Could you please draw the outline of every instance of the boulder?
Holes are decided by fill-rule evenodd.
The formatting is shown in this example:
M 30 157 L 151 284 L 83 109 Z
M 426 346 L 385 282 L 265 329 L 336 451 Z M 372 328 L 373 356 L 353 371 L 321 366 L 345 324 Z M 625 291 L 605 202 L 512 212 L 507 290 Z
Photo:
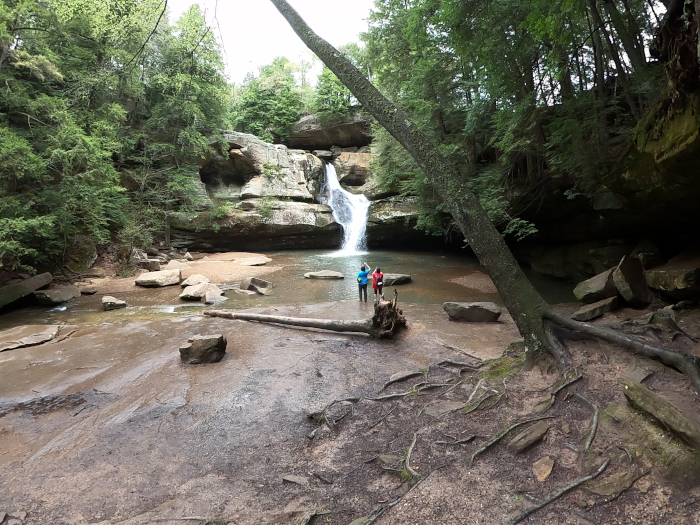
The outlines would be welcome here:
M 402 274 L 384 273 L 384 286 L 395 286 L 410 283 L 411 281 L 411 276 L 407 274 Z
M 338 181 L 342 184 L 349 186 L 362 186 L 367 183 L 370 177 L 370 164 L 372 157 L 371 153 L 346 152 L 344 151 L 332 162 L 337 172 Z
M 640 261 L 630 257 L 624 257 L 613 273 L 613 280 L 618 291 L 625 301 L 629 303 L 631 306 L 640 307 L 648 305 L 652 299 L 651 294 L 647 285 L 644 270 Z
M 645 272 L 646 283 L 652 288 L 660 291 L 678 300 L 683 300 L 700 296 L 700 254 L 692 252 L 684 252 L 669 261 L 668 263 Z
M 209 283 L 210 281 L 208 278 L 200 274 L 194 274 L 184 280 L 181 284 L 182 287 L 194 286 L 205 283 Z
M 161 287 L 180 284 L 181 276 L 181 272 L 180 268 L 175 270 L 164 270 L 156 272 L 150 272 L 142 274 L 136 279 L 135 283 L 137 286 L 148 287 Z
M 339 157 L 342 153 L 342 148 L 341 148 L 338 146 L 331 146 L 330 150 L 333 158 Z
M 215 285 L 209 284 L 207 287 L 204 299 L 204 302 L 209 305 L 218 304 L 227 300 L 227 298 L 223 296 L 223 291 L 219 287 Z
M 442 307 L 448 314 L 450 319 L 454 320 L 470 322 L 496 322 L 502 313 L 502 309 L 495 304 L 490 302 L 474 302 L 470 303 L 454 302 L 445 302 Z
M 88 285 L 84 285 L 82 286 L 78 285 L 79 290 L 82 295 L 92 295 L 96 294 L 97 290 L 97 286 Z
M 180 261 L 176 260 L 170 260 L 166 266 L 166 270 L 178 270 L 187 269 L 191 268 L 191 266 L 185 262 Z
M 161 261 L 158 259 L 152 258 L 154 259 L 148 258 L 150 259 L 145 259 L 137 261 L 137 267 L 142 268 L 149 271 L 149 272 L 154 271 L 161 271 Z
M 50 306 L 58 305 L 74 299 L 81 296 L 80 290 L 75 286 L 70 285 L 57 288 L 39 291 L 35 291 L 34 294 L 39 302 L 43 305 Z
M 183 258 L 187 261 L 194 261 L 194 257 L 188 252 L 186 252 Z
M 325 160 L 329 160 L 331 159 L 333 154 L 330 150 L 315 150 L 311 152 L 313 155 Z
M 661 251 L 656 244 L 649 240 L 645 240 L 637 244 L 633 249 L 630 256 L 634 258 L 639 259 L 645 269 L 655 267 L 663 264 L 664 260 L 661 255 Z
M 201 283 L 196 285 L 186 287 L 183 292 L 179 295 L 180 299 L 191 301 L 200 301 L 205 297 L 209 283 Z
M 247 278 L 242 281 L 239 286 L 240 289 L 253 291 L 259 293 L 263 295 L 267 295 L 273 287 L 274 285 L 270 282 L 260 279 L 253 277 Z
M 309 272 L 303 275 L 307 279 L 344 279 L 344 275 L 339 272 L 328 270 L 324 270 L 316 272 Z
M 126 301 L 120 300 L 112 296 L 104 296 L 102 299 L 102 303 L 105 311 L 109 311 L 118 309 L 122 309 L 127 307 Z
M 575 287 L 573 292 L 576 298 L 580 301 L 588 304 L 600 301 L 608 298 L 617 296 L 617 290 L 613 278 L 614 269 L 610 269 L 589 279 L 581 282 Z
M 10 285 L 4 286 L 0 288 L 0 308 L 1 308 L 38 290 L 49 285 L 53 279 L 51 273 L 47 272 Z
M 599 317 L 610 311 L 617 309 L 618 303 L 618 298 L 615 296 L 587 305 L 581 308 L 574 313 L 571 318 L 577 321 L 585 322 Z
M 343 148 L 362 146 L 371 143 L 371 116 L 359 110 L 346 113 L 342 116 L 330 117 L 326 115 L 313 114 L 302 117 L 297 123 L 292 126 L 287 142 L 290 148 L 320 149 L 328 149 L 334 145 Z
M 190 338 L 187 343 L 183 344 L 179 349 L 181 359 L 183 363 L 190 364 L 212 363 L 220 361 L 226 353 L 227 341 L 225 337 L 221 334 L 213 335 L 201 335 Z

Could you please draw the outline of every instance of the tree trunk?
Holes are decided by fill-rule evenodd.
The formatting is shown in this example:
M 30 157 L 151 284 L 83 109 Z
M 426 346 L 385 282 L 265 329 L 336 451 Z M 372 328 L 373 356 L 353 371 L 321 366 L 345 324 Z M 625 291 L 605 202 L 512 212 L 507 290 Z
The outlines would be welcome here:
M 646 65 L 643 49 L 638 48 L 636 36 L 632 36 L 613 0 L 603 0 L 603 4 L 615 30 L 622 43 L 624 49 L 629 58 L 633 68 L 636 72 L 644 69 Z
M 270 0 L 287 20 L 301 39 L 349 89 L 363 106 L 406 150 L 415 160 L 438 192 L 454 220 L 482 264 L 488 271 L 504 303 L 525 341 L 527 360 L 526 365 L 532 365 L 534 356 L 543 349 L 555 357 L 560 368 L 571 368 L 572 359 L 553 328 L 562 327 L 593 338 L 598 338 L 615 343 L 646 356 L 658 359 L 685 372 L 690 378 L 695 388 L 700 392 L 700 369 L 695 358 L 657 348 L 614 331 L 571 320 L 555 313 L 534 288 L 514 258 L 501 235 L 492 223 L 477 198 L 467 187 L 458 171 L 439 153 L 438 149 L 411 121 L 407 115 L 390 102 L 339 52 L 313 32 L 286 0 Z M 594 12 L 596 0 L 590 0 Z
M 525 341 L 527 351 L 530 356 L 547 346 L 547 340 L 542 321 L 543 311 L 550 308 L 527 278 L 475 195 L 467 188 L 460 174 L 442 155 L 423 133 L 410 120 L 406 114 L 391 103 L 339 52 L 313 32 L 286 0 L 271 0 L 302 40 L 349 89 L 368 112 L 397 139 L 416 161 L 440 195 L 469 244 L 490 275 Z

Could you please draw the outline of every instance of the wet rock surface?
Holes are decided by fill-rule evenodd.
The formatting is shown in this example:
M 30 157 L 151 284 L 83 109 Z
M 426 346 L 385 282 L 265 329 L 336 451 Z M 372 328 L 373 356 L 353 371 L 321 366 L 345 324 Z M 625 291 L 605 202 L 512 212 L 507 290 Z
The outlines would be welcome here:
M 36 325 L 30 325 L 28 326 L 21 326 L 6 330 L 0 332 L 0 352 L 21 348 L 43 344 L 56 338 L 64 327 L 55 325 L 46 326 Z
M 457 321 L 474 322 L 497 322 L 503 310 L 494 303 L 484 302 L 463 303 L 457 302 L 444 302 L 443 308 L 450 318 Z

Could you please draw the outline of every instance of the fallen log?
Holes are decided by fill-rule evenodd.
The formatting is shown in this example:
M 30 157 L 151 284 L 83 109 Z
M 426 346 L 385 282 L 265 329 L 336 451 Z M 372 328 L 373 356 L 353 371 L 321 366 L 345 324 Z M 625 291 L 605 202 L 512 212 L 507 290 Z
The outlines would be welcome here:
M 363 333 L 379 339 L 392 337 L 395 329 L 406 325 L 406 320 L 402 311 L 398 306 L 398 295 L 395 289 L 393 301 L 381 300 L 375 307 L 375 314 L 371 319 L 363 320 L 333 320 L 300 318 L 218 310 L 210 310 L 202 312 L 207 316 L 241 320 L 271 323 L 283 325 L 320 329 L 338 332 Z

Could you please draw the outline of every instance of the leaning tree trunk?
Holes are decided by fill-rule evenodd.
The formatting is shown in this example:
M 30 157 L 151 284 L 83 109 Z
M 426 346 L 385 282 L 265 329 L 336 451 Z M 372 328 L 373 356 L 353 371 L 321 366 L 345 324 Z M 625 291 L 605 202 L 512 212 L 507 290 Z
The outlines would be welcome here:
M 428 177 L 446 205 L 458 226 L 482 264 L 488 271 L 524 339 L 529 355 L 547 346 L 547 338 L 542 321 L 543 311 L 549 307 L 526 277 L 499 233 L 476 197 L 465 185 L 459 173 L 438 151 L 422 131 L 413 124 L 405 113 L 397 108 L 374 87 L 343 55 L 313 32 L 286 0 L 271 0 L 302 40 L 349 89 L 366 110 L 402 144 Z
M 516 261 L 501 235 L 491 221 L 477 198 L 465 185 L 459 173 L 439 152 L 437 147 L 413 123 L 406 114 L 384 97 L 343 55 L 313 32 L 286 0 L 270 0 L 287 20 L 299 37 L 324 63 L 353 94 L 362 105 L 407 151 L 421 168 L 437 191 L 482 265 L 486 267 L 504 303 L 524 339 L 529 365 L 538 351 L 545 350 L 554 356 L 560 367 L 566 368 L 572 365 L 571 355 L 559 343 L 551 327 L 555 325 L 593 337 L 603 339 L 675 366 L 688 374 L 696 389 L 700 393 L 700 373 L 694 357 L 682 354 L 676 359 L 669 359 L 669 352 L 613 331 L 574 321 L 555 313 L 534 288 Z M 589 0 L 594 8 L 596 0 Z

